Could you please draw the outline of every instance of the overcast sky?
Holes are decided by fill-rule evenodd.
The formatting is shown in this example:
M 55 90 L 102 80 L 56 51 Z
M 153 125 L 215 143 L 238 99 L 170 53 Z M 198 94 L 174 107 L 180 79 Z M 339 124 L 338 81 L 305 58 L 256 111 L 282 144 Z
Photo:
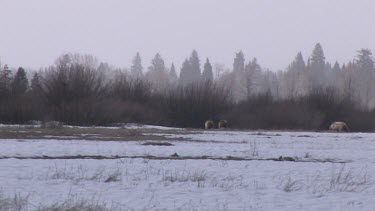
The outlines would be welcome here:
M 193 48 L 197 50 L 202 62 L 208 56 L 213 63 L 222 63 L 231 68 L 235 52 L 242 49 L 247 60 L 256 56 L 262 66 L 275 70 L 284 69 L 294 58 L 297 53 L 301 50 L 306 60 L 317 42 L 321 42 L 328 61 L 346 62 L 353 59 L 360 48 L 368 48 L 375 52 L 375 0 L 369 0 L 0 0 L 0 57 L 3 64 L 7 63 L 14 68 L 20 66 L 35 68 L 52 64 L 57 57 L 64 53 L 87 53 L 118 67 L 130 67 L 133 56 L 139 51 L 142 57 L 144 67 L 148 67 L 152 57 L 159 51 L 168 66 L 174 61 L 179 70 L 182 61 L 189 56 Z

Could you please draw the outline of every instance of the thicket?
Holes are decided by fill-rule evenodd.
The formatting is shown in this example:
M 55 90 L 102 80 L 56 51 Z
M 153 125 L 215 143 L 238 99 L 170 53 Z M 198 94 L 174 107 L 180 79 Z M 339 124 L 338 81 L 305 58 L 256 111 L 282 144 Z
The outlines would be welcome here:
M 341 67 L 337 63 L 332 67 L 325 62 L 322 47 L 318 43 L 306 65 L 300 52 L 285 72 L 277 73 L 262 69 L 255 58 L 245 65 L 243 52 L 236 53 L 232 71 L 226 71 L 221 67 L 216 65 L 216 77 L 208 58 L 203 66 L 204 70 L 200 70 L 200 61 L 196 50 L 184 61 L 178 78 L 174 65 L 168 70 L 160 54 L 157 53 L 145 75 L 139 53 L 135 56 L 130 71 L 112 68 L 106 63 L 98 63 L 93 56 L 67 54 L 58 58 L 54 65 L 34 73 L 29 81 L 26 72 L 22 67 L 13 72 L 6 64 L 0 71 L 0 123 L 27 123 L 32 120 L 49 121 L 54 120 L 73 125 L 108 125 L 127 122 L 183 127 L 203 128 L 205 120 L 211 119 L 217 122 L 221 119 L 227 119 L 231 128 L 263 129 L 318 130 L 326 130 L 333 121 L 346 121 L 351 131 L 375 131 L 375 87 L 370 79 L 375 78 L 372 54 L 369 50 L 363 49 L 359 52 L 358 60 Z

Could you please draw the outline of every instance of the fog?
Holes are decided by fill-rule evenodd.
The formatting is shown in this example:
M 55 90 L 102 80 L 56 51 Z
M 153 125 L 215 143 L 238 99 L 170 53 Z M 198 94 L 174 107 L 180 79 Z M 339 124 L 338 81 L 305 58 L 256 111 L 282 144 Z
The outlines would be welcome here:
M 192 50 L 196 49 L 202 62 L 208 57 L 214 63 L 222 63 L 231 68 L 235 54 L 240 50 L 244 52 L 246 59 L 256 57 L 262 66 L 274 70 L 284 69 L 300 50 L 306 59 L 317 42 L 321 43 L 324 48 L 327 61 L 333 62 L 337 60 L 341 63 L 353 60 L 359 49 L 366 48 L 375 51 L 375 31 L 373 20 L 375 20 L 375 2 L 370 0 L 311 0 L 307 1 L 293 0 L 264 0 L 260 1 L 248 0 L 225 1 L 221 0 L 139 0 L 135 1 L 125 0 L 29 0 L 0 0 L 0 57 L 2 62 L 14 67 L 38 68 L 52 64 L 57 57 L 65 53 L 80 53 L 91 54 L 106 62 L 119 67 L 130 67 L 132 59 L 139 51 L 145 67 L 149 66 L 151 59 L 159 52 L 165 60 L 167 66 L 174 62 L 179 71 L 183 60 L 190 55 Z

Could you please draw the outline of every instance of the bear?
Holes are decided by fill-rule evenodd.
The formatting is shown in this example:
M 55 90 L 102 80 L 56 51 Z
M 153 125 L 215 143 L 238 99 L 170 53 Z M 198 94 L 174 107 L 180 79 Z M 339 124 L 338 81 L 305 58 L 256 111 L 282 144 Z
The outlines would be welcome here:
M 205 129 L 212 129 L 214 126 L 214 122 L 211 120 L 207 120 L 205 123 Z
M 349 129 L 346 123 L 344 122 L 334 122 L 330 125 L 329 129 L 330 131 L 345 132 L 349 132 Z
M 218 127 L 219 129 L 223 128 L 227 128 L 228 126 L 227 120 L 220 120 L 218 123 Z

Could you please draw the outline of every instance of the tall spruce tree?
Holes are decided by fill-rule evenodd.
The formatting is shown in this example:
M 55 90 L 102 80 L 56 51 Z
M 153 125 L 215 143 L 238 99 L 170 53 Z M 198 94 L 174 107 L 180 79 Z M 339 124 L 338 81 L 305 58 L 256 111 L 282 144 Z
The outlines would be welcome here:
M 213 76 L 212 65 L 210 63 L 208 58 L 207 57 L 206 62 L 204 66 L 204 69 L 202 75 L 202 80 L 205 81 L 213 81 Z
M 325 68 L 326 63 L 325 62 L 325 58 L 323 50 L 321 45 L 319 44 L 321 43 L 318 43 L 316 44 L 311 56 L 311 69 L 314 71 L 323 71 Z
M 242 51 L 241 51 L 237 53 L 236 52 L 236 56 L 234 60 L 233 67 L 233 71 L 236 72 L 243 72 L 245 68 L 245 60 L 244 55 Z
M 24 68 L 20 67 L 19 67 L 16 73 L 13 81 L 12 82 L 12 90 L 15 96 L 17 96 L 25 94 L 29 87 L 29 83 Z
M 137 77 L 141 77 L 143 74 L 143 69 L 141 57 L 138 51 L 135 57 L 134 57 L 132 61 L 131 72 L 132 76 Z
M 179 84 L 183 86 L 184 86 L 193 82 L 193 80 L 191 74 L 191 67 L 190 62 L 186 59 L 183 63 L 181 68 L 179 80 Z
M 8 66 L 9 65 L 5 65 L 3 69 L 0 72 L 0 97 L 6 97 L 10 95 L 11 89 L 12 73 Z
M 169 78 L 171 83 L 173 83 L 173 84 L 177 82 L 178 79 L 174 64 L 172 63 L 169 73 Z
M 189 59 L 189 61 L 191 69 L 191 73 L 192 82 L 196 82 L 200 80 L 201 74 L 200 62 L 198 54 L 196 50 L 193 50 Z
M 164 72 L 166 71 L 165 65 L 164 61 L 159 53 L 157 53 L 154 58 L 153 58 L 151 62 L 151 66 L 149 67 L 149 71 Z
M 305 70 L 306 66 L 306 65 L 301 52 L 299 52 L 295 58 L 295 59 L 291 64 L 289 68 L 290 71 L 297 72 L 301 72 Z
M 374 61 L 371 50 L 367 49 L 362 49 L 358 51 L 357 59 L 356 62 L 360 71 L 369 72 L 375 71 L 374 70 Z

